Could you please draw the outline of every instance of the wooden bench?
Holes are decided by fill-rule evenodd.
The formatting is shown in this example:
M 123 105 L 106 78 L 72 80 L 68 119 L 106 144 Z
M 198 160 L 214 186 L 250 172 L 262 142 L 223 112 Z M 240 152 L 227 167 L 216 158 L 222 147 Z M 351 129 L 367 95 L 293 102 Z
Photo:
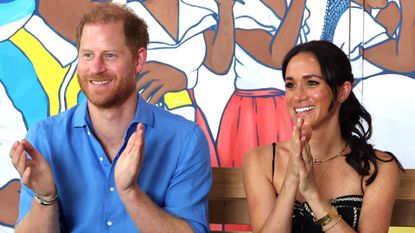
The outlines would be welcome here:
M 212 188 L 209 194 L 209 219 L 210 223 L 221 224 L 240 224 L 245 225 L 249 224 L 245 190 L 244 189 L 242 177 L 242 170 L 238 168 L 213 168 L 213 183 Z M 394 207 L 393 214 L 391 222 L 391 226 L 410 227 L 415 227 L 415 169 L 409 169 L 404 173 L 402 173 L 399 191 Z

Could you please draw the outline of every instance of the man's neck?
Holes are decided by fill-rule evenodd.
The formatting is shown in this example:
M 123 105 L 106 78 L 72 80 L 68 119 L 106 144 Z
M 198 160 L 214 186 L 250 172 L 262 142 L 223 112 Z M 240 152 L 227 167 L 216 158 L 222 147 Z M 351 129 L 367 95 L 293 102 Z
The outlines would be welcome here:
M 137 104 L 138 99 L 136 95 L 128 99 L 122 104 L 118 106 L 110 108 L 100 108 L 88 102 L 88 109 L 89 113 L 92 123 L 95 135 L 100 142 L 109 160 L 112 161 L 118 151 L 122 145 L 126 131 L 128 127 L 131 122 L 135 117 L 136 110 Z

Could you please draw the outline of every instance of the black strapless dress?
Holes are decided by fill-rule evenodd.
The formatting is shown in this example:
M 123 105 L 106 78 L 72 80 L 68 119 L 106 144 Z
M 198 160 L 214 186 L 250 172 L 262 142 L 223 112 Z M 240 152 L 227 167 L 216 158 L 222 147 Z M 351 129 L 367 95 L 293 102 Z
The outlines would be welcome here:
M 349 195 L 340 197 L 330 200 L 330 202 L 333 206 L 337 208 L 338 213 L 342 216 L 343 220 L 347 222 L 353 229 L 357 230 L 360 213 L 362 204 L 363 196 L 361 195 Z M 292 233 L 324 233 L 320 225 L 314 224 L 313 218 L 312 211 L 310 207 L 307 202 L 301 203 L 296 201 L 294 205 L 293 217 L 292 222 Z
M 330 204 L 337 208 L 338 213 L 342 216 L 343 220 L 347 222 L 354 230 L 357 230 L 363 198 L 363 195 L 347 195 L 330 200 Z M 313 218 L 313 214 L 311 209 L 307 202 L 301 203 L 297 201 L 294 204 L 293 216 L 292 221 L 292 233 L 324 233 L 321 226 L 314 223 Z M 274 164 L 276 148 L 276 143 L 272 143 L 273 151 L 272 170 L 272 174 L 274 174 Z

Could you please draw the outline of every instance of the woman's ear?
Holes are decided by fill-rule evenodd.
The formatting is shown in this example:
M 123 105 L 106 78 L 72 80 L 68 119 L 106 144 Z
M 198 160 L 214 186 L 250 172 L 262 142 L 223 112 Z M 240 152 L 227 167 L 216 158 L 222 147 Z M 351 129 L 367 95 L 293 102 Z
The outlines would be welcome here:
M 342 103 L 348 98 L 351 92 L 353 87 L 351 83 L 352 82 L 346 81 L 341 86 L 339 90 L 338 96 L 338 100 Z

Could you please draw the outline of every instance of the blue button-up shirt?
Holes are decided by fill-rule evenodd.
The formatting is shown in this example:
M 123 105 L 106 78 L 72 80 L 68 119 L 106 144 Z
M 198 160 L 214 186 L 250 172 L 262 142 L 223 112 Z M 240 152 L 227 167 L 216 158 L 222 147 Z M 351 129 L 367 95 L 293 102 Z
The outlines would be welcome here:
M 56 116 L 51 117 L 37 124 L 30 129 L 26 137 L 45 158 L 49 163 L 53 172 L 56 185 L 59 195 L 60 219 L 61 227 L 63 232 L 86 233 L 116 232 L 118 233 L 139 232 L 126 210 L 117 192 L 114 180 L 114 170 L 118 157 L 124 149 L 130 136 L 136 129 L 137 122 L 143 122 L 145 129 L 145 145 L 143 162 L 137 182 L 140 187 L 155 203 L 166 211 L 187 221 L 196 232 L 208 232 L 207 209 L 207 197 L 211 184 L 211 170 L 208 145 L 201 129 L 194 123 L 149 104 L 139 97 L 135 118 L 128 127 L 124 139 L 124 143 L 112 163 L 108 159 L 100 143 L 94 135 L 94 131 L 90 120 L 86 101 Z M 31 190 L 24 186 L 22 187 L 18 222 L 29 212 L 34 194 Z

